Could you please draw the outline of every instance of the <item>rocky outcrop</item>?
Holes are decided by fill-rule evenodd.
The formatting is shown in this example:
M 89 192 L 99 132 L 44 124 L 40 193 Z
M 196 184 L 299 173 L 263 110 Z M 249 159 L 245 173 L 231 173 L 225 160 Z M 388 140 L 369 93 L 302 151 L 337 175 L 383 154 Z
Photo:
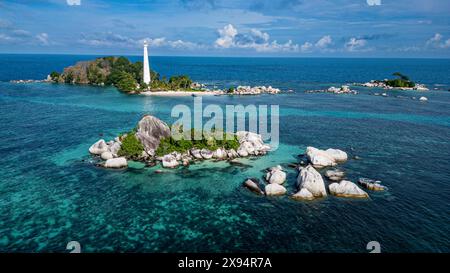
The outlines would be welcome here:
M 322 177 L 319 172 L 318 172 L 310 165 L 306 166 L 308 167 L 302 167 L 301 166 L 299 175 L 297 179 L 297 185 L 300 190 L 304 188 L 308 190 L 314 197 L 323 197 L 327 196 L 327 194 L 324 182 Z
M 159 145 L 161 139 L 166 138 L 170 136 L 170 129 L 166 123 L 162 121 L 157 118 L 150 115 L 146 115 L 139 121 L 136 134 L 136 138 L 144 145 L 145 151 L 149 154 L 154 154 L 154 153 Z
M 104 162 L 104 167 L 107 168 L 124 168 L 128 166 L 127 159 L 123 157 L 118 157 L 120 158 L 115 158 L 106 160 L 105 164 Z
M 330 193 L 336 196 L 341 197 L 362 198 L 368 198 L 368 194 L 358 187 L 357 185 L 350 181 L 344 180 L 343 180 L 339 183 L 333 183 L 329 185 L 329 187 Z
M 233 90 L 232 89 L 231 94 L 240 95 L 257 95 L 265 93 L 270 94 L 277 94 L 281 92 L 281 90 L 270 86 L 266 87 L 267 86 L 257 86 L 253 87 L 249 86 L 239 86 Z
M 313 164 L 314 167 L 319 168 L 334 166 L 335 166 L 339 163 L 344 162 L 348 159 L 348 154 L 343 151 L 336 149 L 327 149 L 326 151 L 322 150 L 312 147 L 307 147 L 306 151 L 306 155 L 311 164 Z
M 287 191 L 286 188 L 281 185 L 274 183 L 272 184 L 267 184 L 265 187 L 265 192 L 267 196 L 277 196 L 286 194 Z
M 286 174 L 283 170 L 281 166 L 278 165 L 278 166 L 270 168 L 266 175 L 266 181 L 270 183 L 271 184 L 275 183 L 276 184 L 283 184 L 286 180 Z
M 105 141 L 106 140 L 100 139 L 89 148 L 89 152 L 92 154 L 96 155 L 100 155 L 105 152 L 110 151 L 108 150 L 108 146 Z
M 240 144 L 240 146 L 237 152 L 240 156 L 244 157 L 250 155 L 264 155 L 270 150 L 270 146 L 264 143 L 263 138 L 262 140 L 262 135 L 251 132 L 243 131 L 238 131 L 236 134 L 238 140 Z

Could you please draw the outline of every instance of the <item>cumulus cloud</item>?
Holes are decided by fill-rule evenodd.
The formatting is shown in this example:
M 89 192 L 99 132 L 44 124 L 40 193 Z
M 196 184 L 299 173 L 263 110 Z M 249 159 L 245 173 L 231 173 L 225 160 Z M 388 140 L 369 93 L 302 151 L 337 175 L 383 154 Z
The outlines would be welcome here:
M 440 33 L 436 33 L 435 35 L 426 42 L 426 46 L 431 47 L 445 49 L 450 48 L 450 39 L 444 40 L 444 38 Z
M 66 0 L 67 5 L 72 6 L 77 6 L 81 5 L 81 0 Z
M 367 44 L 367 40 L 353 37 L 354 38 L 350 38 L 350 40 L 345 44 L 345 48 L 349 51 L 351 52 L 363 50 L 364 48 Z
M 313 44 L 309 42 L 305 42 L 302 46 L 301 44 L 300 50 L 303 52 L 308 52 L 312 51 L 312 50 L 314 46 Z
M 324 36 L 315 43 L 316 47 L 320 49 L 324 49 L 328 47 L 328 46 L 332 44 L 332 40 L 331 36 L 327 35 L 325 36 Z
M 278 43 L 276 40 L 270 41 L 270 36 L 268 33 L 255 29 L 251 29 L 250 31 L 243 33 L 239 33 L 237 29 L 231 24 L 229 24 L 218 30 L 217 31 L 219 35 L 214 44 L 215 48 L 230 48 L 253 49 L 259 52 L 298 52 L 301 47 L 290 40 L 285 43 Z

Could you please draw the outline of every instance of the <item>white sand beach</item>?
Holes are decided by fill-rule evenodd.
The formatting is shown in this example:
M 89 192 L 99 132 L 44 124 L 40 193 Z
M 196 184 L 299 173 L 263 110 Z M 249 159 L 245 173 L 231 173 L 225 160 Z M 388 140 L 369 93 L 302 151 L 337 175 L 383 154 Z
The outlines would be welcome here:
M 140 94 L 148 96 L 190 96 L 195 95 L 199 96 L 218 95 L 222 95 L 225 93 L 222 91 L 144 91 L 146 92 L 141 92 Z

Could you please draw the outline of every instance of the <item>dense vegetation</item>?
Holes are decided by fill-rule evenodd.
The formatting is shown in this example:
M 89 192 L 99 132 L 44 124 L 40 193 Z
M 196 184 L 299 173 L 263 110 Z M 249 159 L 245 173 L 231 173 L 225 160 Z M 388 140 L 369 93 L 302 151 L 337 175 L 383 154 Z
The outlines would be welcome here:
M 118 155 L 120 156 L 124 156 L 128 158 L 138 157 L 142 155 L 143 150 L 144 152 L 144 147 L 142 143 L 136 138 L 134 130 L 133 132 L 127 133 L 125 137 L 122 140 L 122 144 L 120 150 L 118 151 Z
M 208 135 L 203 135 L 202 140 L 195 140 L 194 138 L 195 132 L 192 128 L 191 133 L 191 140 L 187 140 L 183 139 L 179 140 L 176 140 L 171 137 L 166 138 L 162 139 L 156 151 L 156 155 L 161 156 L 174 152 L 184 153 L 190 149 L 194 148 L 201 149 L 207 149 L 211 151 L 217 150 L 219 148 L 223 148 L 228 150 L 233 149 L 237 150 L 240 145 L 236 135 L 232 134 L 232 135 L 222 132 L 221 139 L 213 136 L 216 134 Z M 227 139 L 230 138 L 230 140 Z
M 393 75 L 399 77 L 396 79 L 386 80 L 385 83 L 389 86 L 398 88 L 402 88 L 406 87 L 411 88 L 415 87 L 416 84 L 409 79 L 409 77 L 402 74 L 398 72 L 394 72 Z
M 149 89 L 154 90 L 191 90 L 192 81 L 187 75 L 173 76 L 168 79 L 165 77 L 160 77 L 159 73 L 151 70 L 151 86 L 147 86 L 143 81 L 143 66 L 142 62 L 131 63 L 126 57 L 103 57 L 92 61 L 88 61 L 80 62 L 73 66 L 64 69 L 64 73 L 52 72 L 49 77 L 55 82 L 74 84 L 109 85 L 114 85 L 120 90 L 126 92 L 138 92 Z

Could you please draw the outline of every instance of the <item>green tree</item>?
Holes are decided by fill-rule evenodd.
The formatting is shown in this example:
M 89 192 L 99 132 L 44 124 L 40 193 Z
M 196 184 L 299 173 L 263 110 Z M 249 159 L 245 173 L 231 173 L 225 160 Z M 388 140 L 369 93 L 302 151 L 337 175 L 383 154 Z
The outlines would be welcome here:
M 51 80 L 57 82 L 60 76 L 60 73 L 59 73 L 55 71 L 54 71 L 50 73 L 50 76 Z
M 129 92 L 136 91 L 137 86 L 137 82 L 131 74 L 126 72 L 121 72 L 119 79 L 116 85 L 117 88 L 122 91 Z

